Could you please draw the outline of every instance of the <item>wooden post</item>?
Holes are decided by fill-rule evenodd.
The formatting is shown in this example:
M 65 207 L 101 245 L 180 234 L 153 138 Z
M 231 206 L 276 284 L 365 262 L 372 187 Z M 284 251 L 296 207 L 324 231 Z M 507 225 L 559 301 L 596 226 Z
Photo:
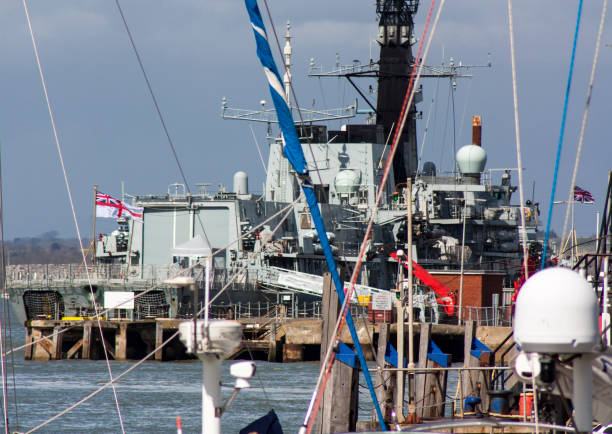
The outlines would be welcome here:
M 396 334 L 397 342 L 397 368 L 405 368 L 403 363 L 404 359 L 404 346 L 405 340 L 404 325 L 404 316 L 403 297 L 400 297 L 400 300 L 395 300 L 397 312 L 397 330 Z M 396 379 L 395 397 L 394 406 L 396 415 L 398 422 L 402 423 L 405 419 L 403 410 L 405 377 L 405 371 L 396 371 L 395 375 Z M 399 285 L 403 287 L 403 282 L 400 281 Z
M 341 362 L 335 362 L 332 367 L 331 374 L 321 400 L 320 409 L 317 416 L 316 433 L 351 432 L 355 430 L 358 414 L 358 367 L 353 368 Z M 339 300 L 330 273 L 325 273 L 323 281 L 322 308 L 322 322 L 320 359 L 323 364 L 329 343 L 333 341 L 333 332 L 340 307 Z
M 376 375 L 376 382 L 375 387 L 377 399 L 381 408 L 384 420 L 388 424 L 391 420 L 391 412 L 393 409 L 394 384 L 393 380 L 394 376 L 391 372 L 379 370 Z M 385 359 L 386 348 L 390 337 L 390 323 L 379 323 L 379 331 L 377 353 L 378 368 L 381 369 L 387 367 Z M 376 411 L 373 411 L 373 416 L 376 421 L 377 417 Z
M 51 359 L 58 360 L 62 358 L 63 334 L 62 332 L 63 328 L 59 326 L 55 326 L 53 330 L 53 349 Z
M 155 349 L 156 347 L 155 356 L 155 360 L 160 361 L 164 360 L 163 359 L 163 348 L 159 347 L 162 345 L 163 341 L 163 323 L 160 321 L 156 321 L 155 336 Z
M 440 418 L 444 416 L 444 404 L 446 396 L 447 375 L 447 371 L 437 371 L 429 373 L 419 373 L 416 377 L 416 389 L 417 415 L 421 418 Z M 425 369 L 435 367 L 441 366 L 429 359 L 428 352 L 431 335 L 432 323 L 422 323 L 420 326 L 420 338 L 418 368 Z
M 42 328 L 37 327 L 32 329 L 32 340 L 37 343 L 33 344 L 32 356 L 33 360 L 40 361 L 46 361 L 51 359 L 53 352 L 53 345 L 51 340 L 45 336 Z
M 71 359 L 76 353 L 77 355 L 78 350 L 82 348 L 84 340 L 82 338 L 74 344 L 68 351 L 66 355 L 66 359 Z
M 489 397 L 488 392 L 489 388 L 489 378 L 487 373 L 483 371 L 475 371 L 465 370 L 462 375 L 462 394 L 464 399 L 470 396 L 480 397 L 481 401 L 480 408 L 482 412 L 487 411 L 489 406 Z M 464 368 L 472 367 L 490 366 L 490 353 L 483 354 L 480 359 L 475 357 L 471 354 L 472 342 L 476 335 L 476 327 L 474 321 L 466 321 L 465 325 L 464 348 Z
M 413 248 L 412 233 L 412 178 L 407 178 L 406 196 L 407 218 L 407 256 L 408 274 L 407 278 L 408 284 L 408 325 L 409 329 L 408 334 L 408 368 L 414 368 L 414 312 L 413 289 L 413 259 L 412 252 Z M 415 377 L 413 372 L 408 372 L 408 414 L 415 414 Z M 402 296 L 402 303 L 404 299 Z
M 115 333 L 115 360 L 126 360 L 127 356 L 127 329 L 128 323 L 120 323 L 118 328 Z
M 26 326 L 26 340 L 25 357 L 24 355 L 25 360 L 32 360 L 33 351 L 33 347 L 32 342 L 33 342 L 32 335 L 32 327 L 30 326 Z
M 83 326 L 83 336 L 82 359 L 90 359 L 91 355 L 91 348 L 92 326 L 92 322 L 86 322 Z
M 303 361 L 303 356 L 304 346 L 301 344 L 291 344 L 285 343 L 283 346 L 283 363 L 299 362 Z
M 277 324 L 278 318 L 274 318 L 270 324 L 271 329 L 268 336 L 269 338 L 268 362 L 275 362 L 277 358 L 277 344 L 276 340 L 277 334 Z

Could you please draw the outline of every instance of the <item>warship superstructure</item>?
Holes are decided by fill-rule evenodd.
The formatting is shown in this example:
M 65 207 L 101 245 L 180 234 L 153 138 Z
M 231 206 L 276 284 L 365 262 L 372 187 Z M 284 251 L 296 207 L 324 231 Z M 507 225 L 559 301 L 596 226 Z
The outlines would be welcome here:
M 144 208 L 144 224 L 120 219 L 118 230 L 95 240 L 98 265 L 121 265 L 116 287 L 101 286 L 100 296 L 108 290 L 143 291 L 149 283 L 161 283 L 173 273 L 192 265 L 206 256 L 205 252 L 225 249 L 214 258 L 213 291 L 220 288 L 246 266 L 247 272 L 224 295 L 226 301 L 275 299 L 274 293 L 283 290 L 301 293 L 305 297 L 316 296 L 317 279 L 327 268 L 306 203 L 299 199 L 300 190 L 298 180 L 283 154 L 281 137 L 270 140 L 265 191 L 261 194 L 250 194 L 247 174 L 242 171 L 235 172 L 233 188 L 210 191 L 210 184 L 198 184 L 199 192 L 190 192 L 183 184 L 173 184 L 161 195 L 136 195 L 133 204 Z M 502 277 L 495 291 L 510 285 L 520 272 L 520 206 L 525 208 L 528 243 L 534 243 L 539 211 L 536 203 L 513 204 L 512 168 L 485 170 L 486 152 L 481 143 L 481 119 L 473 118 L 473 142 L 457 150 L 455 172 L 442 176 L 432 161 L 419 166 L 416 135 L 417 110 L 413 102 L 392 166 L 379 209 L 375 215 L 372 236 L 367 242 L 366 260 L 361 268 L 359 280 L 363 294 L 389 290 L 396 287 L 398 264 L 389 254 L 407 247 L 407 215 L 412 217 L 413 259 L 430 272 L 453 273 L 465 272 L 492 273 Z M 389 1 L 378 0 L 380 58 L 378 62 L 340 66 L 328 73 L 312 67 L 310 76 L 346 77 L 350 82 L 361 76 L 375 78 L 378 84 L 376 105 L 359 95 L 372 108 L 364 124 L 348 123 L 349 119 L 357 115 L 357 106 L 327 111 L 301 110 L 296 123 L 337 261 L 350 273 L 353 269 L 368 221 L 371 217 L 389 150 L 388 140 L 397 122 L 413 65 L 413 17 L 418 7 L 418 0 Z M 156 315 L 178 316 L 189 301 L 189 295 L 176 293 L 176 289 L 160 285 L 154 304 L 163 307 Z M 224 99 L 221 110 L 224 118 L 266 122 L 272 128 L 277 120 L 270 110 L 232 110 Z M 56 288 L 55 303 L 64 307 L 53 310 L 55 316 L 92 304 L 86 295 Z M 14 296 L 18 305 L 24 305 L 27 318 L 33 315 L 27 306 L 36 291 L 31 289 Z M 290 67 L 291 47 L 288 27 L 284 52 L 286 68 Z M 339 129 L 328 129 L 325 121 L 347 119 L 347 123 Z M 412 197 L 410 214 L 405 199 L 408 179 L 411 185 Z M 285 74 L 286 100 L 290 100 L 290 76 Z M 282 211 L 295 202 L 286 219 Z M 275 215 L 255 232 L 250 230 Z M 419 89 L 415 103 L 421 100 Z

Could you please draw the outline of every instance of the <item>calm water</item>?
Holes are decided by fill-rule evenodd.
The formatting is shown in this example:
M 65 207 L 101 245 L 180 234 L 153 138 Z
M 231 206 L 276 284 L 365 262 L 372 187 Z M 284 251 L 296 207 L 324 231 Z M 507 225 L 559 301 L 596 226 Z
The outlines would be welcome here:
M 176 417 L 181 416 L 184 433 L 201 432 L 201 388 L 202 368 L 200 362 L 145 362 L 118 382 L 116 388 L 126 433 L 176 432 Z M 87 361 L 79 360 L 43 362 L 25 361 L 21 352 L 15 354 L 13 366 L 8 360 L 10 375 L 14 366 L 19 427 L 16 426 L 15 409 L 11 376 L 9 375 L 9 411 L 11 430 L 27 431 L 48 419 L 87 395 L 109 380 L 105 361 Z M 252 388 L 241 392 L 223 417 L 224 432 L 235 433 L 273 408 L 278 413 L 284 432 L 296 432 L 303 419 L 318 373 L 318 363 L 279 364 L 258 362 L 256 375 L 251 381 Z M 38 432 L 75 432 L 104 433 L 121 432 L 120 425 L 112 390 L 108 389 L 43 428 Z M 223 366 L 223 397 L 227 398 L 233 389 L 234 378 L 229 376 L 229 362 Z M 131 366 L 131 362 L 110 362 L 115 377 Z M 16 345 L 25 342 L 24 330 L 14 328 L 13 340 Z

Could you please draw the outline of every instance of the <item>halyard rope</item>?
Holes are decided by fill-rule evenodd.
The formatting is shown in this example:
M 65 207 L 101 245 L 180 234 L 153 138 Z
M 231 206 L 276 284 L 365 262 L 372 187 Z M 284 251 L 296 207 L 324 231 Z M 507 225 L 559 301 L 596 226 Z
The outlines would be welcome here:
M 528 259 L 528 253 L 525 212 L 524 205 L 525 204 L 523 190 L 523 172 L 520 136 L 518 108 L 517 84 L 516 73 L 516 66 L 514 40 L 513 17 L 512 0 L 508 0 L 509 33 L 510 43 L 512 77 L 515 127 L 517 158 L 518 175 L 519 179 L 519 196 L 520 204 L 521 228 L 520 232 L 522 241 L 523 255 L 523 263 L 525 279 L 529 278 Z
M 604 0 L 601 15 L 592 67 L 588 88 L 585 106 L 579 139 L 574 167 L 568 195 L 568 205 L 566 209 L 562 234 L 562 239 L 565 239 L 567 227 L 569 219 L 570 207 L 574 208 L 574 188 L 581 156 L 584 136 L 590 105 L 596 70 L 598 61 L 602 35 L 606 16 L 608 0 Z
M 354 290 L 356 281 L 363 258 L 369 237 L 378 209 L 384 188 L 398 143 L 402 133 L 408 113 L 408 109 L 412 103 L 414 95 L 429 49 L 445 0 L 441 0 L 423 56 L 421 57 L 423 46 L 436 1 L 432 0 L 416 58 L 413 68 L 400 115 L 400 121 L 396 131 L 378 190 L 374 207 L 360 249 L 356 264 L 354 268 L 349 289 L 345 295 L 344 303 L 333 332 L 334 339 L 330 341 L 323 364 L 323 368 L 320 373 L 305 418 L 303 427 L 306 427 L 306 433 L 311 432 L 318 409 L 318 405 L 324 386 L 331 371 L 330 367 L 333 360 L 333 349 L 339 332 L 343 326 L 348 307 Z
M 572 79 L 576 48 L 579 31 L 582 10 L 583 0 L 580 0 L 579 3 L 576 22 L 569 70 L 564 102 L 560 134 L 557 149 L 551 194 L 549 203 L 549 207 L 545 232 L 545 236 L 541 261 L 541 269 L 543 269 L 546 263 L 547 246 L 549 238 L 550 228 L 553 210 L 559 166 L 560 161 L 568 107 L 571 84 Z
M 36 61 L 40 76 L 47 107 L 57 150 L 61 165 L 63 175 L 76 230 L 84 263 L 88 264 L 83 247 L 82 240 L 75 209 L 70 186 L 64 161 L 54 116 L 46 84 L 45 78 L 39 56 L 38 49 L 32 26 L 29 12 L 26 0 L 22 0 L 34 51 Z M 122 433 L 125 433 L 124 426 L 116 390 L 113 383 L 112 389 L 121 428 Z M 101 339 L 105 357 L 107 369 L 112 382 L 113 379 L 112 371 L 109 360 L 105 340 Z M 93 291 L 91 280 L 88 267 L 86 267 L 87 278 L 95 310 L 97 311 L 97 305 Z M 97 322 L 100 334 L 103 337 L 102 329 L 99 317 Z
M 158 350 L 162 348 L 166 345 L 180 333 L 177 331 L 159 346 L 134 365 L 115 378 L 100 387 L 96 390 L 77 402 L 41 424 L 26 432 L 29 433 L 33 432 L 43 427 L 69 412 L 86 401 L 95 396 L 110 385 L 114 387 L 114 383 L 148 359 Z M 246 260 L 241 270 L 234 274 L 230 280 L 226 283 L 216 296 L 211 299 L 208 305 L 202 307 L 197 314 L 198 316 L 235 281 L 248 266 L 249 261 Z M 285 214 L 271 232 L 275 234 L 291 213 L 293 206 L 302 198 L 301 194 L 293 203 L 282 209 L 278 214 L 285 211 Z M 252 253 L 251 258 L 265 247 L 262 245 L 258 251 Z
M 246 237 L 286 211 L 293 208 L 299 201 L 301 196 L 296 200 L 280 210 L 248 231 L 244 233 L 239 237 L 213 253 L 213 256 L 217 255 L 224 251 L 232 245 Z M 12 348 L 5 353 L 4 354 L 5 356 L 28 347 L 57 335 L 61 334 L 79 325 L 74 325 L 65 328 L 36 340 L 30 342 L 18 347 Z M 140 292 L 125 302 L 132 301 L 137 299 L 154 290 L 160 288 L 163 284 L 163 282 L 149 288 L 147 290 Z M 173 278 L 183 275 L 197 266 L 195 264 L 170 277 Z M 111 309 L 106 309 L 97 313 L 90 318 L 95 319 L 108 313 Z

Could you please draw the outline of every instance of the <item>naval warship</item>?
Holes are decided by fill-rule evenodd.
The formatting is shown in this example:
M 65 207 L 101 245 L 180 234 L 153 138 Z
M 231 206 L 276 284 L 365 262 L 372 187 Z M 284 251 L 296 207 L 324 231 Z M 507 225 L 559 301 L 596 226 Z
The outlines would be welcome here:
M 100 305 L 108 306 L 111 292 L 148 293 L 134 301 L 132 314 L 141 317 L 182 317 L 192 312 L 191 295 L 163 282 L 179 271 L 192 268 L 212 253 L 212 295 L 232 282 L 214 304 L 277 302 L 311 300 L 319 295 L 326 264 L 308 207 L 300 195 L 299 181 L 283 153 L 281 138 L 270 134 L 265 192 L 253 195 L 249 190 L 247 173 L 236 171 L 232 188 L 212 191 L 209 184 L 198 184 L 196 193 L 183 184 L 172 184 L 162 194 L 134 196 L 133 204 L 144 208 L 143 223 L 119 219 L 116 231 L 95 237 L 94 293 Z M 423 285 L 415 287 L 421 303 L 434 311 L 427 318 L 435 321 L 452 314 L 459 283 L 466 285 L 463 305 L 490 306 L 508 304 L 508 289 L 521 273 L 520 208 L 525 209 L 527 240 L 533 251 L 539 214 L 538 203 L 513 201 L 512 168 L 487 169 L 480 116 L 472 120 L 472 142 L 456 151 L 456 171 L 442 175 L 433 162 L 419 164 L 417 149 L 417 105 L 422 99 L 420 90 L 411 106 L 379 210 L 374 216 L 373 234 L 367 242 L 366 258 L 359 275 L 356 301 L 366 305 L 374 294 L 387 293 L 396 288 L 400 268 L 393 252 L 407 249 L 408 228 L 412 227 L 412 258 L 419 266 L 415 272 Z M 310 77 L 344 77 L 350 82 L 365 77 L 376 82 L 376 101 L 371 101 L 355 86 L 359 99 L 370 107 L 362 124 L 352 122 L 359 112 L 357 105 L 337 110 L 305 110 L 292 106 L 298 131 L 337 262 L 349 275 L 353 270 L 381 180 L 389 149 L 388 142 L 398 118 L 413 65 L 414 21 L 419 1 L 377 1 L 379 60 L 336 67 L 327 73 L 311 63 Z M 82 317 L 94 313 L 89 287 L 67 270 L 62 278 L 42 269 L 39 274 L 47 277 L 36 284 L 31 268 L 26 282 L 15 268 L 8 277 L 13 305 L 20 319 Z M 222 118 L 266 122 L 271 133 L 277 121 L 273 110 L 242 110 L 229 108 L 225 98 L 222 103 Z M 286 96 L 290 102 L 291 38 L 288 25 L 284 51 Z M 449 68 L 430 75 L 453 78 L 458 68 Z M 340 129 L 328 128 L 329 121 L 347 120 Z M 409 205 L 406 201 L 408 184 L 412 192 Z M 195 276 L 202 285 L 202 272 Z M 462 281 L 471 278 L 469 286 Z

